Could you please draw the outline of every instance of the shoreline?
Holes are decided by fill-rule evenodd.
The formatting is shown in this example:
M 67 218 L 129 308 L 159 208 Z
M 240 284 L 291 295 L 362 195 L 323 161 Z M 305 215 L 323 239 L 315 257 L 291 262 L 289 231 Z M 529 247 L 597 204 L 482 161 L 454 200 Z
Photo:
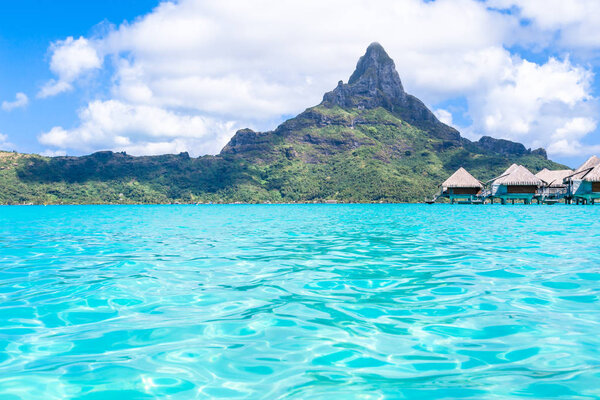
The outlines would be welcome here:
M 0 204 L 0 207 L 29 207 L 80 206 L 204 206 L 227 205 L 426 205 L 430 206 L 439 205 L 468 206 L 503 206 L 499 203 L 473 204 L 452 204 L 448 202 L 429 204 L 425 202 L 334 202 L 280 202 L 276 203 L 272 202 L 257 203 L 243 202 L 224 202 L 220 203 L 77 203 L 55 204 Z M 564 206 L 570 204 L 560 203 L 554 204 L 538 204 L 541 205 L 555 205 Z M 515 206 L 522 206 L 526 204 L 519 203 L 517 204 L 505 204 L 504 206 L 514 205 Z

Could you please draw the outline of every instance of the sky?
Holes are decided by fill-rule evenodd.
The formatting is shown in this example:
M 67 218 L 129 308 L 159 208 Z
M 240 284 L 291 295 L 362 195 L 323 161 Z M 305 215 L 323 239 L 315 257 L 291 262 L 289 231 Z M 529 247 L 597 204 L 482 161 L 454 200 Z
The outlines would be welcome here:
M 79 155 L 101 150 L 125 151 L 134 155 L 188 152 L 194 156 L 218 153 L 238 129 L 271 130 L 285 120 L 314 105 L 342 79 L 346 82 L 370 42 L 380 42 L 393 58 L 406 91 L 423 100 L 441 120 L 453 126 L 472 141 L 486 135 L 520 142 L 531 148 L 545 147 L 551 159 L 576 167 L 592 154 L 600 154 L 600 55 L 600 1 L 594 0 L 326 0 L 177 0 L 8 0 L 0 2 L 0 149 L 48 155 Z

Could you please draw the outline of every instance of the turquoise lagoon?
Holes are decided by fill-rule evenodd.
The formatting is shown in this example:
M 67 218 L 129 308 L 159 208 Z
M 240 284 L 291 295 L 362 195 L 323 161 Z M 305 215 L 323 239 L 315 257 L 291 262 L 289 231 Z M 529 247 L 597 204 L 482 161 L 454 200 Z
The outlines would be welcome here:
M 582 206 L 312 205 L 207 205 L 203 206 L 100 206 L 0 207 L 0 399 L 264 399 L 512 399 L 531 398 L 600 399 L 600 207 Z

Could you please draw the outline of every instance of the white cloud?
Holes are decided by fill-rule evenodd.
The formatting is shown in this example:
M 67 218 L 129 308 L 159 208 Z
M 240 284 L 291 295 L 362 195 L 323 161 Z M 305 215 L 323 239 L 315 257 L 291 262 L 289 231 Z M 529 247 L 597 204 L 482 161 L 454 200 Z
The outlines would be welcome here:
M 561 146 L 551 146 L 555 141 L 567 139 L 577 139 L 594 130 L 596 125 L 595 120 L 587 115 L 592 115 L 590 89 L 592 78 L 591 72 L 583 68 L 573 66 L 568 60 L 561 61 L 551 58 L 547 63 L 540 65 L 513 57 L 510 67 L 506 69 L 506 73 L 496 85 L 485 92 L 471 98 L 471 114 L 475 122 L 471 130 L 479 131 L 491 136 L 524 142 L 533 147 L 548 147 L 549 154 L 565 154 Z M 583 127 L 580 121 L 588 121 L 583 130 L 564 129 L 579 120 L 579 127 Z
M 594 0 L 488 0 L 488 5 L 504 9 L 516 8 L 522 18 L 533 21 L 536 27 L 544 31 L 551 32 L 559 31 L 557 42 L 566 47 L 586 47 L 595 48 L 600 47 L 600 1 Z
M 59 77 L 40 92 L 41 96 L 52 95 L 70 89 L 78 76 L 85 71 L 100 66 L 103 62 L 99 55 L 108 55 L 115 69 L 111 93 L 115 101 L 135 108 L 146 106 L 171 114 L 197 116 L 231 127 L 228 121 L 235 120 L 239 126 L 250 126 L 257 129 L 269 129 L 285 115 L 293 115 L 320 101 L 324 92 L 333 89 L 338 79 L 347 79 L 369 42 L 380 40 L 396 61 L 401 74 L 409 84 L 431 100 L 476 87 L 484 78 L 486 65 L 476 71 L 478 55 L 501 50 L 501 39 L 512 27 L 511 19 L 488 11 L 483 4 L 470 0 L 441 0 L 434 3 L 424 3 L 420 0 L 369 2 L 365 0 L 350 2 L 339 0 L 324 2 L 259 0 L 253 3 L 236 0 L 213 2 L 201 0 L 183 0 L 177 3 L 163 2 L 152 12 L 132 23 L 125 23 L 104 37 L 93 40 L 71 38 L 53 45 L 51 68 Z M 95 148 L 108 142 L 97 143 L 94 138 L 110 136 L 110 131 L 99 125 L 94 127 L 95 135 L 79 135 L 78 149 Z M 438 58 L 448 60 L 459 59 L 459 66 L 430 68 Z M 197 152 L 219 152 L 212 142 L 200 143 Z M 83 131 L 88 132 L 97 121 L 93 118 L 81 120 Z M 439 85 L 429 79 L 433 75 L 445 84 Z M 40 137 L 62 137 L 56 130 L 53 135 Z M 138 130 L 146 132 L 146 127 L 142 126 Z
M 548 147 L 547 151 L 556 154 L 560 154 L 566 156 L 576 156 L 596 154 L 600 153 L 600 145 L 595 145 L 583 144 L 578 140 L 565 140 L 567 139 L 554 142 Z
M 443 109 L 438 109 L 434 111 L 435 116 L 442 122 L 450 126 L 452 126 L 453 121 L 453 117 L 451 113 L 447 110 Z
M 513 27 L 512 20 L 496 13 L 491 13 L 480 3 L 470 0 L 442 1 L 427 3 L 417 0 L 373 2 L 332 0 L 327 2 L 262 0 L 250 3 L 237 0 L 215 2 L 186 0 L 175 4 L 165 2 L 152 13 L 132 24 L 126 24 L 110 34 L 102 43 L 102 52 L 121 55 L 114 95 L 130 101 L 142 101 L 166 107 L 185 107 L 213 114 L 266 119 L 295 113 L 319 101 L 324 92 L 333 88 L 339 79 L 347 79 L 357 60 L 370 42 L 379 40 L 395 59 L 400 73 L 409 87 L 423 90 L 432 97 L 437 94 L 446 95 L 475 87 L 486 73 L 487 65 L 479 62 L 490 53 L 502 51 L 502 39 Z
M 40 153 L 42 156 L 53 157 L 62 156 L 66 156 L 67 153 L 66 150 L 61 150 L 63 149 L 55 150 L 47 149 Z
M 59 78 L 51 80 L 44 85 L 38 93 L 38 97 L 43 98 L 49 97 L 73 89 L 72 83 L 83 74 L 91 70 L 97 69 L 102 66 L 102 60 L 92 42 L 85 38 L 81 37 L 75 40 L 72 36 L 67 39 L 53 43 L 50 48 L 51 53 L 50 70 Z
M 92 102 L 79 112 L 80 125 L 73 129 L 65 129 L 61 127 L 55 127 L 39 136 L 39 140 L 43 145 L 65 149 L 72 149 L 87 152 L 102 149 L 123 150 L 133 154 L 156 154 L 189 151 L 194 154 L 204 154 L 208 152 L 218 152 L 226 143 L 229 138 L 229 133 L 233 128 L 232 123 L 219 123 L 204 117 L 179 114 L 152 106 L 127 104 L 116 100 Z
M 566 121 L 564 125 L 556 130 L 552 136 L 552 142 L 548 148 L 548 152 L 570 156 L 573 156 L 588 152 L 600 152 L 600 145 L 591 146 L 582 144 L 581 139 L 591 132 L 595 130 L 597 126 L 597 121 L 590 118 L 580 117 L 576 117 Z
M 529 146 L 550 146 L 558 139 L 553 135 L 575 117 L 594 120 L 590 84 L 592 77 L 588 69 L 555 59 L 538 64 L 520 59 L 505 49 L 520 37 L 521 26 L 518 18 L 491 10 L 489 6 L 503 7 L 520 6 L 522 15 L 529 15 L 526 6 L 515 0 L 490 0 L 486 3 L 473 0 L 440 0 L 433 2 L 384 0 L 376 2 L 361 0 L 299 1 L 259 0 L 252 2 L 237 0 L 182 0 L 176 3 L 164 2 L 147 15 L 121 26 L 94 40 L 69 38 L 52 46 L 51 69 L 58 77 L 41 90 L 40 96 L 47 96 L 71 89 L 82 74 L 101 67 L 106 55 L 115 71 L 109 86 L 112 100 L 91 102 L 80 114 L 80 126 L 69 130 L 58 127 L 40 136 L 40 141 L 49 146 L 86 151 L 107 148 L 132 151 L 137 153 L 188 150 L 196 154 L 217 153 L 235 127 L 249 126 L 256 129 L 272 129 L 275 122 L 320 102 L 323 92 L 333 89 L 339 79 L 347 79 L 369 42 L 380 41 L 394 60 L 407 90 L 430 104 L 459 97 L 466 99 L 473 124 L 464 130 L 470 137 L 485 134 L 522 141 Z M 539 16 L 539 30 L 576 23 L 546 20 Z M 164 120 L 151 119 L 162 128 L 159 135 L 144 117 L 147 113 L 166 116 Z M 200 125 L 203 120 L 204 131 L 196 129 L 197 134 L 189 135 L 185 129 Z M 440 118 L 452 122 L 447 110 L 437 110 Z M 578 21 L 583 17 L 577 14 L 563 20 Z M 108 113 L 115 117 L 111 123 L 101 116 Z M 564 133 L 571 139 L 575 133 Z
M 62 81 L 57 81 L 53 79 L 44 84 L 40 90 L 37 95 L 38 98 L 44 98 L 51 97 L 64 92 L 69 91 L 73 89 L 73 87 L 70 83 Z
M 0 149 L 6 151 L 9 147 L 13 146 L 8 140 L 8 136 L 5 134 L 1 134 L 0 132 Z
M 488 5 L 495 7 L 507 9 L 514 7 L 518 8 L 522 17 L 532 19 L 543 28 L 552 29 L 556 29 L 585 20 L 589 13 L 595 9 L 598 4 L 596 0 L 571 0 L 567 1 L 561 0 L 488 0 Z M 591 18 L 598 18 L 595 16 L 588 16 Z
M 2 109 L 6 111 L 11 111 L 14 109 L 24 107 L 29 103 L 29 99 L 28 99 L 27 95 L 21 92 L 17 92 L 19 93 L 16 93 L 15 100 L 11 102 L 9 101 L 3 101 L 2 104 Z
M 574 139 L 579 139 L 581 138 L 590 132 L 596 129 L 597 123 L 595 120 L 589 118 L 577 117 L 566 122 L 563 127 L 557 129 L 553 137 L 558 140 L 571 138 Z

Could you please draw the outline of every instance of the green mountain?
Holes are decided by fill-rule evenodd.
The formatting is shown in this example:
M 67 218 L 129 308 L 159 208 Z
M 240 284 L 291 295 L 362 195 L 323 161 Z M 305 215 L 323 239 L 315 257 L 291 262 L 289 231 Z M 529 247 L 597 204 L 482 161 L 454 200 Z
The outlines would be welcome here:
M 379 44 L 373 43 L 361 58 L 347 84 L 340 81 L 334 90 L 325 94 L 322 103 L 283 123 L 273 131 L 257 132 L 247 129 L 239 130 L 218 155 L 190 158 L 188 154 L 136 157 L 124 153 L 102 152 L 80 157 L 46 157 L 14 153 L 0 152 L 0 204 L 109 203 L 236 202 L 296 202 L 334 200 L 342 202 L 409 202 L 420 201 L 436 192 L 440 183 L 462 165 L 482 181 L 499 175 L 512 163 L 522 164 L 535 172 L 544 168 L 558 169 L 564 166 L 548 160 L 544 149 L 530 150 L 518 143 L 485 137 L 474 143 L 461 137 L 458 131 L 440 122 L 420 100 L 405 92 L 393 61 Z

